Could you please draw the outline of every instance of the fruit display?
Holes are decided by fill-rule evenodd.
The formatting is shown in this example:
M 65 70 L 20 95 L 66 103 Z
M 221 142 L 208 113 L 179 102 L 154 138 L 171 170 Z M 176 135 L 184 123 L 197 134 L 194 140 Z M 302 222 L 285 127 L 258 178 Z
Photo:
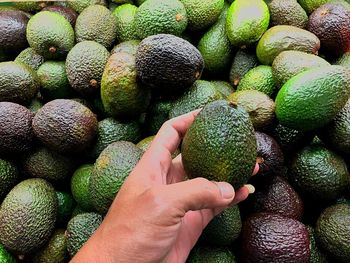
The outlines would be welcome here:
M 179 147 L 170 157 L 182 161 L 187 181 L 201 176 L 212 181 L 225 181 L 237 189 L 249 183 L 255 188 L 247 199 L 226 209 L 211 220 L 190 253 L 186 262 L 203 263 L 350 263 L 350 0 L 76 0 L 72 1 L 20 1 L 0 3 L 0 263 L 29 262 L 68 263 L 99 227 L 126 179 L 152 143 L 158 131 L 166 121 L 198 109 L 199 113 L 183 137 Z M 256 162 L 260 169 L 252 176 Z

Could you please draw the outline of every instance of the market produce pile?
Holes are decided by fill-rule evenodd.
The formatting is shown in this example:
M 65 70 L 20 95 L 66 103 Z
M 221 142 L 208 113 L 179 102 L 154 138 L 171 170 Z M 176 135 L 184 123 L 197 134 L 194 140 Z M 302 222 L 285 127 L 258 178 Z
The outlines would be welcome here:
M 0 262 L 68 262 L 97 229 L 124 181 L 150 145 L 156 133 L 167 120 L 197 109 L 203 108 L 185 135 L 181 146 L 173 155 L 181 154 L 187 178 L 204 177 L 211 180 L 230 182 L 236 189 L 248 183 L 255 187 L 255 192 L 245 201 L 226 210 L 209 223 L 189 257 L 188 262 L 305 263 L 346 263 L 350 262 L 350 67 L 350 1 L 337 0 L 113 0 L 77 0 L 65 2 L 17 2 L 0 4 Z M 260 168 L 257 175 L 251 177 L 256 161 Z

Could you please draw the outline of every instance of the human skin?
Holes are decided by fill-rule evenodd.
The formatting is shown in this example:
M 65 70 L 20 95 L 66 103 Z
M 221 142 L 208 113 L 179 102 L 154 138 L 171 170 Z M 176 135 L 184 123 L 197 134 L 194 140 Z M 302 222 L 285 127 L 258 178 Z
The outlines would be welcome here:
M 246 199 L 250 192 L 254 192 L 254 186 L 246 185 L 235 192 L 232 186 L 225 182 L 213 182 L 203 178 L 198 178 L 186 180 L 180 154 L 173 161 L 171 155 L 178 147 L 185 133 L 194 120 L 199 111 L 195 111 L 168 121 L 163 125 L 153 141 L 150 147 L 128 177 L 118 193 L 101 225 L 72 260 L 73 263 L 83 262 L 92 263 L 98 262 L 113 263 L 121 262 L 125 263 L 132 262 L 152 263 L 159 262 L 185 262 L 191 250 L 197 241 L 203 230 L 212 218 L 228 207 Z M 257 164 L 252 174 L 256 174 L 259 168 Z

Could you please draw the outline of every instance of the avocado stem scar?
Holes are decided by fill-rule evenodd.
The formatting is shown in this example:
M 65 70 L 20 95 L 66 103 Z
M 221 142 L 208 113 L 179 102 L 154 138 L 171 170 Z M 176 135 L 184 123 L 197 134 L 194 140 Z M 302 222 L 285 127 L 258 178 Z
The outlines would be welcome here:
M 52 47 L 49 48 L 49 52 L 52 53 L 54 53 L 58 50 L 56 48 L 52 46 Z

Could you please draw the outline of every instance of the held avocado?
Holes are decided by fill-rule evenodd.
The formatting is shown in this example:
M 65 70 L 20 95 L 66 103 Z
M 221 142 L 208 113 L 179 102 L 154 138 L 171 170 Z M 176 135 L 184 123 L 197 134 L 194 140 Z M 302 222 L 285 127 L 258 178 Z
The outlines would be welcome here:
M 182 156 L 184 168 L 189 178 L 202 177 L 216 181 L 225 181 L 231 183 L 236 190 L 249 180 L 255 165 L 257 148 L 255 135 L 252 122 L 250 121 L 249 114 L 242 108 L 232 103 L 223 100 L 219 100 L 211 103 L 204 107 L 188 130 L 183 140 L 182 147 Z

